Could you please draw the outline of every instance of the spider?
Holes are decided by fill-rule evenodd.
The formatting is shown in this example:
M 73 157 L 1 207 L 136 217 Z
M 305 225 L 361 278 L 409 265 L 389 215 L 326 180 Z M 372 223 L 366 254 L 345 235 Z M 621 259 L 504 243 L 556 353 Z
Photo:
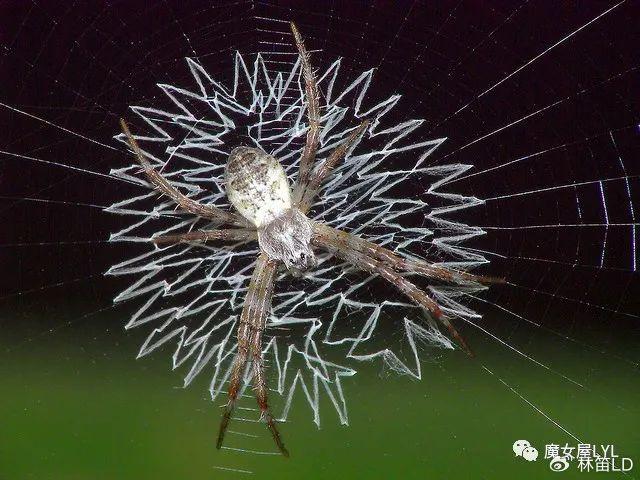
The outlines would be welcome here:
M 449 333 L 471 357 L 472 351 L 433 298 L 405 277 L 415 275 L 442 282 L 489 284 L 502 281 L 442 267 L 425 261 L 406 258 L 363 238 L 309 219 L 307 215 L 326 179 L 369 128 L 369 121 L 365 120 L 352 130 L 349 136 L 320 164 L 316 165 L 321 127 L 319 92 L 310 59 L 298 29 L 292 22 L 290 26 L 301 63 L 305 87 L 305 103 L 308 127 L 295 185 L 291 189 L 286 173 L 277 158 L 257 148 L 240 146 L 233 149 L 228 157 L 225 170 L 225 187 L 227 196 L 236 211 L 230 211 L 196 201 L 184 195 L 155 169 L 138 145 L 125 120 L 120 120 L 122 130 L 144 173 L 156 190 L 172 199 L 180 209 L 210 221 L 221 228 L 151 238 L 156 245 L 182 243 L 221 241 L 233 242 L 257 240 L 260 250 L 251 278 L 237 328 L 237 351 L 232 365 L 227 401 L 221 421 L 216 446 L 220 449 L 238 397 L 247 363 L 252 366 L 254 390 L 262 419 L 266 424 L 280 452 L 285 456 L 289 456 L 268 405 L 267 388 L 262 349 L 262 337 L 271 305 L 276 274 L 282 264 L 292 275 L 298 277 L 317 265 L 314 249 L 324 250 L 359 269 L 383 278 L 448 329 Z

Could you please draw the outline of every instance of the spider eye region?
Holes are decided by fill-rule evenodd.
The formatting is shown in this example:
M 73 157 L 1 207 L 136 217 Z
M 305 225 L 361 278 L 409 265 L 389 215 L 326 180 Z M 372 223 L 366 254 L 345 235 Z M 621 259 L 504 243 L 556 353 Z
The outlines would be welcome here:
M 258 227 L 262 227 L 292 207 L 291 191 L 285 171 L 279 161 L 273 156 L 257 148 L 242 146 L 233 149 L 228 158 L 225 170 L 225 184 L 226 192 L 230 202 L 241 215 Z
M 315 255 L 311 247 L 311 240 L 313 229 L 311 221 L 297 208 L 291 208 L 262 228 L 258 229 L 258 238 L 261 249 L 273 259 L 281 260 L 289 271 L 295 276 L 300 276 L 304 272 L 316 266 L 317 262 Z

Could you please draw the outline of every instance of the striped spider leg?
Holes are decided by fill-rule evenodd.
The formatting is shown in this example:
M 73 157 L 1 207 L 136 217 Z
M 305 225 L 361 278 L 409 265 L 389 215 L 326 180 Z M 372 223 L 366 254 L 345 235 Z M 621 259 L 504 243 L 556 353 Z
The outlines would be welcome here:
M 314 73 L 311 66 L 310 57 L 307 51 L 301 36 L 295 24 L 291 21 L 290 26 L 298 52 L 302 69 L 302 73 L 305 83 L 305 94 L 306 112 L 309 124 L 307 133 L 305 146 L 300 160 L 298 176 L 293 195 L 296 202 L 300 200 L 308 183 L 315 160 L 319 142 L 320 134 L 321 120 L 319 104 L 319 93 Z
M 253 370 L 253 380 L 256 397 L 261 413 L 261 417 L 267 425 L 280 452 L 285 456 L 289 454 L 282 441 L 274 420 L 269 409 L 267 399 L 267 384 L 264 369 L 262 350 L 262 336 L 271 307 L 275 277 L 277 270 L 278 262 L 271 259 L 263 252 L 259 257 L 253 272 L 238 325 L 237 342 L 237 351 L 232 368 L 228 394 L 228 401 L 221 422 L 216 446 L 220 450 L 240 390 L 246 364 L 250 359 Z
M 129 144 L 148 179 L 158 191 L 172 199 L 179 207 L 185 211 L 220 224 L 229 224 L 244 228 L 248 228 L 249 224 L 246 219 L 234 212 L 226 211 L 211 205 L 202 204 L 186 196 L 180 192 L 166 179 L 158 172 L 154 169 L 150 162 L 142 151 L 124 119 L 120 119 L 121 128 L 127 139 Z
M 436 320 L 446 327 L 450 334 L 469 355 L 473 356 L 472 350 L 448 318 L 444 316 L 440 307 L 427 293 L 405 278 L 404 274 L 414 274 L 427 278 L 445 282 L 462 283 L 478 283 L 482 284 L 503 283 L 502 279 L 475 275 L 434 265 L 424 261 L 404 258 L 385 248 L 350 233 L 336 229 L 321 223 L 315 223 L 313 242 L 315 246 L 333 253 L 339 258 L 362 270 L 379 275 L 394 286 L 402 293 L 419 306 L 430 312 Z

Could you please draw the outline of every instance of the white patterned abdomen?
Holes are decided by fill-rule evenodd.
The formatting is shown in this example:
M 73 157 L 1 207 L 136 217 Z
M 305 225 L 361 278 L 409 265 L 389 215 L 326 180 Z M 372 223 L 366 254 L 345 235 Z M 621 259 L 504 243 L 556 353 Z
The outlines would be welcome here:
M 259 149 L 248 147 L 237 147 L 230 154 L 227 162 L 225 174 L 226 193 L 231 203 L 241 215 L 258 227 L 266 225 L 292 207 L 291 193 L 286 173 L 277 159 Z

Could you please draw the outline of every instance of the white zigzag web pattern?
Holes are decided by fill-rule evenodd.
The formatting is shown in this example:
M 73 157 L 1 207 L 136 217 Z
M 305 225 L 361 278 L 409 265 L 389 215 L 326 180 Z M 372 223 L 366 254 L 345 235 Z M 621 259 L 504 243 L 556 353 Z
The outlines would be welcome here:
M 482 204 L 480 199 L 438 191 L 441 186 L 471 168 L 463 164 L 428 166 L 427 159 L 445 139 L 421 140 L 419 129 L 423 120 L 394 121 L 391 117 L 401 97 L 396 94 L 376 103 L 367 97 L 374 70 L 365 71 L 349 83 L 340 76 L 342 60 L 338 59 L 317 79 L 321 90 L 322 130 L 318 158 L 320 162 L 363 118 L 371 119 L 371 128 L 329 178 L 309 216 L 368 238 L 406 256 L 425 257 L 440 264 L 466 269 L 488 262 L 483 256 L 462 246 L 464 241 L 485 232 L 447 218 L 452 212 Z M 280 420 L 287 418 L 295 392 L 301 389 L 313 411 L 315 424 L 320 424 L 320 394 L 325 391 L 343 424 L 349 421 L 341 380 L 356 373 L 354 362 L 379 359 L 391 370 L 421 379 L 420 352 L 425 345 L 453 348 L 451 341 L 407 302 L 374 297 L 368 287 L 375 277 L 359 273 L 325 255 L 320 255 L 318 268 L 300 283 L 280 276 L 264 347 L 273 391 L 285 398 Z M 205 369 L 211 377 L 210 391 L 214 401 L 225 388 L 236 347 L 235 329 L 257 251 L 256 244 L 241 244 L 232 249 L 208 245 L 153 246 L 148 240 L 157 234 L 180 233 L 206 227 L 208 222 L 177 212 L 173 203 L 150 189 L 148 193 L 120 201 L 107 208 L 110 213 L 132 216 L 131 225 L 111 235 L 110 241 L 141 243 L 141 253 L 108 269 L 108 275 L 132 275 L 135 281 L 115 298 L 115 302 L 131 301 L 140 302 L 126 328 L 147 324 L 152 328 L 138 355 L 143 356 L 172 340 L 176 344 L 172 367 L 188 367 L 183 384 L 187 385 Z M 190 87 L 159 84 L 168 101 L 168 107 L 131 107 L 152 133 L 136 136 L 143 150 L 165 177 L 193 199 L 229 209 L 222 184 L 224 164 L 231 149 L 241 143 L 257 146 L 279 158 L 293 179 L 306 134 L 304 93 L 299 61 L 279 71 L 270 71 L 260 53 L 250 65 L 236 52 L 231 89 L 211 77 L 200 63 L 186 59 L 195 85 Z M 462 286 L 432 286 L 428 289 L 449 316 L 470 318 L 479 316 L 461 302 L 481 287 Z M 393 324 L 403 339 L 380 347 L 373 341 L 378 328 L 394 318 L 401 320 Z M 110 173 L 132 182 L 148 185 L 136 163 Z M 418 186 L 418 194 L 405 199 L 407 185 Z M 338 351 L 343 361 L 332 361 Z

